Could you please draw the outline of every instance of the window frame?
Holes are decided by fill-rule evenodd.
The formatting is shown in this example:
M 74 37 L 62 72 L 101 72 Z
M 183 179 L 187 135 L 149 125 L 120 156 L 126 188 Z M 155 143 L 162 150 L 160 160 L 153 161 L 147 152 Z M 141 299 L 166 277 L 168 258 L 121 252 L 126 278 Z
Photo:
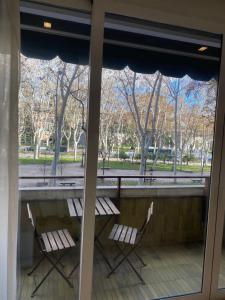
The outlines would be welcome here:
M 220 72 L 220 79 L 218 85 L 218 91 L 215 127 L 212 170 L 210 193 L 210 202 L 208 216 L 207 232 L 203 275 L 202 288 L 202 292 L 188 295 L 174 297 L 169 299 L 175 298 L 178 300 L 184 299 L 197 300 L 202 300 L 209 299 L 210 295 L 214 299 L 223 299 L 218 295 L 225 295 L 225 291 L 220 292 L 217 288 L 218 276 L 218 266 L 220 262 L 221 254 L 221 245 L 224 220 L 221 220 L 221 216 L 225 213 L 225 191 L 221 182 L 225 175 L 225 163 L 223 157 L 225 158 L 225 101 L 222 100 L 225 96 L 225 88 L 222 82 L 225 82 L 225 44 L 222 44 L 222 52 Z M 99 56 L 101 55 L 104 39 L 103 40 L 104 30 L 104 17 L 107 13 L 130 17 L 138 18 L 148 21 L 156 20 L 148 10 L 137 6 L 135 11 L 131 5 L 124 4 L 118 5 L 113 1 L 105 1 L 103 5 L 102 0 L 94 0 L 91 11 L 92 17 L 92 25 L 90 51 L 90 73 L 95 68 L 97 77 L 90 76 L 90 89 L 89 91 L 90 101 L 89 105 L 95 101 L 100 101 L 92 95 L 101 95 L 101 83 L 99 80 L 102 67 L 102 61 Z M 94 207 L 91 197 L 88 199 L 88 193 L 96 195 L 96 186 L 89 187 L 87 179 L 85 187 L 87 191 L 85 199 L 85 207 L 89 207 L 85 217 L 91 218 L 89 224 L 84 222 L 82 228 L 82 234 L 83 238 L 81 254 L 81 270 L 80 277 L 81 281 L 80 285 L 81 289 L 85 285 L 86 293 L 80 292 L 80 296 L 79 300 L 91 300 L 92 280 L 93 265 L 89 268 L 88 283 L 85 277 L 87 273 L 86 269 L 88 265 L 85 261 L 85 256 L 89 262 L 93 264 L 93 249 L 85 237 L 91 237 L 92 242 L 94 235 L 94 226 L 91 231 L 90 224 L 94 224 Z M 100 106 L 98 102 L 97 110 L 95 106 L 96 120 L 90 119 L 88 121 L 90 127 L 95 128 L 95 134 L 93 135 L 91 143 L 95 145 L 94 149 L 90 144 L 86 159 L 95 158 L 95 167 L 97 160 L 97 155 L 96 146 L 98 142 L 97 126 L 99 123 Z M 175 26 L 187 27 L 191 29 L 207 30 L 211 31 L 207 25 L 197 26 L 195 22 L 188 22 L 182 23 L 183 20 L 176 20 L 170 15 L 165 15 L 160 17 L 160 22 Z M 216 30 L 212 27 L 212 31 L 224 35 L 225 31 L 221 30 L 220 26 L 216 26 Z M 89 168 L 91 164 L 86 168 L 86 177 L 94 174 Z M 91 178 L 95 184 L 96 182 L 98 172 L 94 172 L 96 176 Z M 95 55 L 98 57 L 97 61 L 92 60 Z M 91 151 L 95 151 L 95 156 L 92 152 Z

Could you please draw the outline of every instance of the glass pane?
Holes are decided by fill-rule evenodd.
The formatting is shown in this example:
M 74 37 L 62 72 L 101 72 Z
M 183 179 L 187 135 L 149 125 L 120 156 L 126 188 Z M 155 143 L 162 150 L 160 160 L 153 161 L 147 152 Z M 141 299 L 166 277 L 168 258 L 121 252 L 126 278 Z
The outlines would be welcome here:
M 201 292 L 204 267 L 204 258 L 208 208 L 216 98 L 217 82 L 213 77 L 215 64 L 210 61 L 211 71 L 204 72 L 200 55 L 214 54 L 216 62 L 219 49 L 207 48 L 205 54 L 200 54 L 199 44 L 191 42 L 185 43 L 177 37 L 182 38 L 182 29 L 176 29 L 176 35 L 169 40 L 165 39 L 166 29 L 157 24 L 144 24 L 139 21 L 107 15 L 105 25 L 105 38 L 102 77 L 102 89 L 99 146 L 99 165 L 97 189 L 93 294 L 92 299 L 155 299 Z M 187 52 L 187 56 L 180 53 L 181 48 Z M 160 26 L 160 36 L 156 34 Z
M 72 22 L 71 12 L 67 17 L 64 12 L 62 17 L 59 12 L 55 17 L 50 18 L 34 14 L 21 13 L 22 28 L 32 24 L 41 27 L 30 35 L 30 31 L 22 30 L 21 77 L 19 100 L 19 165 L 21 203 L 20 236 L 21 300 L 29 299 L 33 295 L 40 299 L 78 299 L 80 243 L 81 232 L 82 212 L 77 216 L 73 205 L 72 198 L 82 198 L 84 177 L 84 160 L 86 145 L 86 112 L 88 89 L 88 76 L 89 70 L 88 61 L 90 26 L 90 16 L 77 12 L 80 18 L 75 18 L 76 11 Z M 56 261 L 58 269 L 54 268 L 48 276 L 44 277 Z M 45 259 L 38 265 L 38 263 L 44 254 Z M 45 7 L 43 11 L 48 12 L 52 9 Z M 76 35 L 76 39 L 69 38 L 72 34 Z M 82 40 L 86 34 L 86 39 Z M 78 35 L 82 33 L 82 37 Z

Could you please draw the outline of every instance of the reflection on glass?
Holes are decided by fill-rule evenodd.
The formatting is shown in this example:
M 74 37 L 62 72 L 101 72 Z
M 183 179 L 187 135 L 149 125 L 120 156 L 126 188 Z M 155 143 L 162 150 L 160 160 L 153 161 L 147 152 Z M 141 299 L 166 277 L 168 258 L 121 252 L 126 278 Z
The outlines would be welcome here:
M 215 79 L 202 81 L 191 78 L 193 73 L 185 76 L 178 76 L 177 61 L 170 61 L 164 57 L 157 61 L 158 53 L 145 53 L 141 44 L 153 42 L 148 36 L 139 35 L 139 27 L 130 29 L 123 27 L 125 20 L 120 19 L 121 29 L 110 27 L 110 22 L 115 25 L 111 18 L 106 18 L 105 39 L 103 65 L 108 67 L 102 70 L 102 89 L 99 146 L 99 173 L 96 208 L 95 248 L 93 288 L 92 299 L 153 299 L 201 292 L 202 283 L 209 194 L 209 180 L 211 167 L 214 123 L 217 83 Z M 104 198 L 112 201 L 120 213 L 107 214 L 102 204 Z M 162 61 L 169 66 L 166 73 Z M 188 70 L 184 63 L 182 75 Z M 154 44 L 159 43 L 159 39 L 154 39 Z M 204 76 L 199 73 L 195 78 Z M 131 42 L 136 44 L 132 49 Z M 161 48 L 165 41 L 161 40 Z M 110 42 L 113 38 L 117 43 Z M 114 45 L 121 45 L 117 49 Z M 139 52 L 137 43 L 141 49 Z

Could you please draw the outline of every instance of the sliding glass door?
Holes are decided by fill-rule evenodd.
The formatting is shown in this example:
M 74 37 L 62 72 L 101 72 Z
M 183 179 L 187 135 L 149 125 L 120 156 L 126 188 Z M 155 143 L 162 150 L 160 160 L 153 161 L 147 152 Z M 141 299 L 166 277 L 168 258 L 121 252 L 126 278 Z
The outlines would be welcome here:
M 213 238 L 211 228 L 215 214 L 216 202 L 215 185 L 217 178 L 214 172 L 218 159 L 215 155 L 219 146 L 215 141 L 215 126 L 220 106 L 217 99 L 217 94 L 221 46 L 221 37 L 203 32 L 198 32 L 172 26 L 153 23 L 106 13 L 104 27 L 104 37 L 99 134 L 98 169 L 97 194 L 95 216 L 95 238 L 92 299 L 103 299 L 110 297 L 121 299 L 159 299 L 178 297 L 178 299 L 208 299 L 210 288 Z M 145 223 L 149 207 L 153 206 L 153 213 L 149 221 Z M 111 213 L 105 211 L 106 202 Z
M 20 240 L 21 247 L 22 287 L 21 299 L 27 300 L 33 292 L 41 299 L 77 299 L 81 300 L 102 299 L 162 299 L 169 298 L 198 300 L 212 299 L 223 299 L 225 284 L 225 266 L 221 252 L 225 206 L 222 178 L 224 178 L 224 124 L 225 110 L 223 84 L 225 75 L 220 70 L 220 62 L 225 70 L 224 56 L 221 63 L 221 35 L 174 26 L 172 20 L 170 25 L 156 23 L 142 19 L 108 13 L 101 1 L 95 0 L 90 12 L 69 10 L 52 7 L 24 5 L 21 10 L 22 70 L 19 109 L 19 134 L 20 185 L 22 210 Z M 27 272 L 48 249 L 54 252 L 28 277 Z M 70 235 L 74 244 L 69 255 L 58 262 L 60 251 L 71 246 Z M 29 222 L 31 215 L 26 207 L 29 203 L 35 220 L 36 232 Z M 49 263 L 55 267 L 54 261 L 59 268 L 48 274 Z M 58 236 L 57 230 L 67 230 L 69 236 Z M 41 242 L 39 252 L 34 244 L 35 238 Z
M 42 299 L 79 299 L 79 276 L 81 237 L 81 229 L 83 217 L 83 206 L 79 207 L 79 214 L 73 203 L 73 199 L 82 199 L 85 179 L 85 158 L 87 146 L 87 111 L 89 86 L 89 52 L 91 24 L 91 16 L 87 12 L 63 10 L 56 8 L 37 5 L 24 4 L 21 8 L 21 78 L 19 98 L 19 166 L 21 207 L 19 256 L 20 266 L 20 299 L 26 300 L 33 296 Z

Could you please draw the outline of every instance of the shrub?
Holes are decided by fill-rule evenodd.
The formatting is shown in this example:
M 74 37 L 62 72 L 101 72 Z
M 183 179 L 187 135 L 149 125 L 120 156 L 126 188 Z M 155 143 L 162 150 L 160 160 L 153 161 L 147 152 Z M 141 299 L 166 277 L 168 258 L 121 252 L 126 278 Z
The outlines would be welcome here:
M 136 153 L 135 155 L 135 159 L 138 160 L 142 159 L 141 158 L 141 154 L 140 153 Z
M 126 153 L 125 151 L 120 151 L 119 154 L 119 158 L 123 160 L 125 160 L 129 158 L 129 157 Z
M 195 160 L 194 154 L 193 156 L 192 154 L 190 155 L 191 154 L 183 156 L 182 161 L 187 163 L 188 164 L 190 162 Z

